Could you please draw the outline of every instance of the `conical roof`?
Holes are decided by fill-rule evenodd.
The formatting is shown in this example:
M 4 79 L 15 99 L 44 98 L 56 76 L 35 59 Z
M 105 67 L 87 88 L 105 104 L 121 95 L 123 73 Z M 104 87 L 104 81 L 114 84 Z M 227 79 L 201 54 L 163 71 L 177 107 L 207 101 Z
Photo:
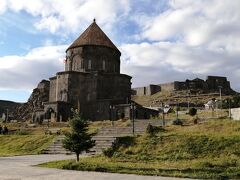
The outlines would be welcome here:
M 75 48 L 81 46 L 87 45 L 91 45 L 104 46 L 112 48 L 120 52 L 117 48 L 107 36 L 96 23 L 94 18 L 94 20 L 93 23 L 73 42 L 67 49 L 66 51 L 69 49 Z

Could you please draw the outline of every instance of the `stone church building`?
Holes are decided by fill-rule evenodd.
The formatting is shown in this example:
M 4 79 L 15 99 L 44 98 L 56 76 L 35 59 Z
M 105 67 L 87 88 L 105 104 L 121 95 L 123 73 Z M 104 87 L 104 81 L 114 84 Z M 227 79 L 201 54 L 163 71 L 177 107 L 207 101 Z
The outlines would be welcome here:
M 120 59 L 121 53 L 118 49 L 101 29 L 94 20 L 92 24 L 66 49 L 65 71 L 56 73 L 56 76 L 50 78 L 50 82 L 43 81 L 49 87 L 49 97 L 47 102 L 43 102 L 40 108 L 34 110 L 33 117 L 34 120 L 45 119 L 54 119 L 58 121 L 66 120 L 70 117 L 72 109 L 79 109 L 80 112 L 85 119 L 96 120 L 111 119 L 110 109 L 113 107 L 125 107 L 124 105 L 129 104 L 131 99 L 131 77 L 125 74 L 120 74 Z

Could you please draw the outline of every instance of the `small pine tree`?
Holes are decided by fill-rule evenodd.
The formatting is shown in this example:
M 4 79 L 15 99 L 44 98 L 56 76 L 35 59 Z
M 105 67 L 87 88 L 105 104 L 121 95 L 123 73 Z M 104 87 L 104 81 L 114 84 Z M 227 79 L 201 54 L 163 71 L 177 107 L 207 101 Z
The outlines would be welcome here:
M 74 112 L 73 118 L 69 120 L 71 121 L 70 122 L 71 132 L 66 133 L 65 136 L 66 136 L 63 140 L 63 147 L 66 149 L 70 150 L 70 151 L 75 153 L 77 157 L 77 161 L 79 161 L 79 156 L 83 151 L 87 151 L 95 145 L 95 141 L 91 139 L 93 135 L 88 133 L 88 128 L 89 124 L 87 120 L 82 119 L 78 112 Z

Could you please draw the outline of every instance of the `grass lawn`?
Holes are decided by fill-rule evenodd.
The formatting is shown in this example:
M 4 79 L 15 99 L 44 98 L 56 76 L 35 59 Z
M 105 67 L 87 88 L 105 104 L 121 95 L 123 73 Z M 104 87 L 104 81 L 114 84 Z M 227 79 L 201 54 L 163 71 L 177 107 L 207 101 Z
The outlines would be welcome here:
M 50 136 L 51 135 L 45 135 L 46 125 L 38 125 L 35 127 L 27 127 L 27 129 L 23 123 L 9 123 L 5 125 L 10 129 L 8 130 L 17 130 L 14 134 L 10 135 L 0 135 L 0 156 L 26 155 L 27 154 L 39 154 L 42 150 L 46 148 L 52 143 L 54 139 L 54 135 Z M 89 132 L 92 133 L 97 133 L 98 129 L 103 128 L 101 127 L 111 126 L 111 121 L 107 120 L 105 121 L 101 121 L 91 122 L 89 126 Z M 64 133 L 70 131 L 70 128 L 67 121 L 64 123 L 50 123 L 50 129 L 53 128 L 57 128 L 61 129 L 62 133 Z M 130 121 L 126 121 L 120 120 L 115 122 L 115 125 L 123 127 L 124 126 L 128 126 L 130 123 Z M 1 124 L 3 128 L 5 124 Z
M 240 179 L 240 122 L 225 120 L 212 120 L 198 125 L 181 126 L 171 126 L 167 127 L 163 130 L 161 129 L 153 135 L 145 134 L 143 136 L 131 137 L 123 137 L 115 147 L 106 151 L 105 155 L 100 155 L 92 157 L 82 158 L 79 163 L 74 160 L 51 162 L 40 165 L 46 167 L 51 167 L 65 169 L 108 172 L 124 173 L 148 175 L 155 175 L 180 177 L 220 179 L 221 178 L 231 178 Z
M 0 135 L 0 156 L 10 156 L 19 155 L 34 154 L 38 154 L 52 142 L 54 138 L 54 136 L 44 135 Z

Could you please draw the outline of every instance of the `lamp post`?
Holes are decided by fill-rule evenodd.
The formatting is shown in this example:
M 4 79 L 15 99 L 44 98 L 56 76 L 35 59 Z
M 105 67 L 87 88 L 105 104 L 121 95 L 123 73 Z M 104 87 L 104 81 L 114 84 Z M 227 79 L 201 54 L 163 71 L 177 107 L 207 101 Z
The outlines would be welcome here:
M 132 132 L 134 136 L 135 132 L 135 124 L 134 120 L 135 116 L 134 118 L 135 112 L 135 107 L 136 109 L 135 103 L 131 103 L 130 108 L 132 112 Z
M 162 105 L 163 115 L 163 126 L 165 126 L 165 119 L 164 112 L 165 114 L 164 109 L 164 103 L 162 101 Z
M 217 86 L 219 87 L 219 91 L 220 103 L 220 116 L 222 116 L 222 86 Z
M 196 99 L 196 109 L 197 111 L 199 106 L 198 105 L 199 101 L 198 103 L 199 99 L 199 94 L 201 93 L 197 93 L 196 96 L 197 96 Z M 198 111 L 196 114 L 196 119 L 198 119 Z
M 112 126 L 114 126 L 113 112 L 115 108 L 115 106 L 114 105 L 110 105 L 109 109 L 110 107 L 110 119 L 112 123 Z
M 189 100 L 190 94 L 190 92 L 188 88 L 187 91 L 187 103 L 188 111 L 189 113 L 190 104 Z
M 231 106 L 232 100 L 231 99 L 227 99 L 226 102 L 228 103 L 229 113 L 229 117 L 231 120 Z
M 178 101 L 176 104 L 176 118 L 178 121 Z
M 212 98 L 211 103 L 212 117 L 214 117 L 214 110 L 216 106 L 216 99 L 214 98 Z

